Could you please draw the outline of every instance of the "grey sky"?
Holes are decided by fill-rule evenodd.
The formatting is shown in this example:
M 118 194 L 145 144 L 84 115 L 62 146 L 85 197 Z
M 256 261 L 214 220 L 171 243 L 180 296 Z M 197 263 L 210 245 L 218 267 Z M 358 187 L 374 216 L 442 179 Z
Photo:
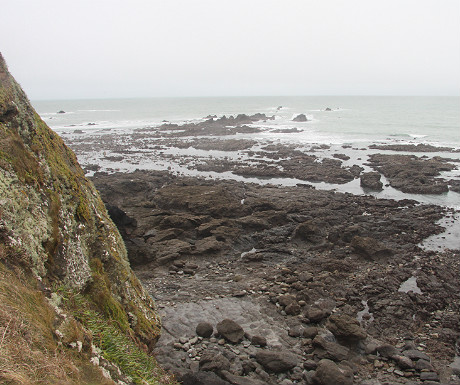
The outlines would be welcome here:
M 186 96 L 267 95 L 350 95 L 354 94 L 391 95 L 460 95 L 460 0 L 280 0 L 78 0 L 5 0 L 1 6 L 0 48 L 13 74 L 32 99 L 86 98 L 90 97 Z

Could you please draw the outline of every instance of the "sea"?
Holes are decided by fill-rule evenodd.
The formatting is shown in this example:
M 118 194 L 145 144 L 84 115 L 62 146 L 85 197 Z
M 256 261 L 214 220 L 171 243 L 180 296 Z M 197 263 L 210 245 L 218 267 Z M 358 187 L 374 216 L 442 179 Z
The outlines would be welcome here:
M 293 127 L 292 117 L 302 113 L 310 119 L 303 134 L 294 139 L 313 143 L 336 144 L 359 144 L 396 142 L 401 143 L 427 143 L 439 146 L 447 146 L 460 149 L 460 97 L 424 97 L 358 96 L 309 96 L 293 97 L 213 97 L 181 98 L 151 98 L 31 101 L 37 111 L 53 130 L 60 131 L 71 130 L 78 126 L 88 129 L 88 124 L 94 124 L 93 129 L 122 128 L 130 129 L 159 125 L 165 120 L 174 123 L 198 121 L 209 115 L 226 116 L 232 115 L 262 113 L 277 116 L 274 123 L 281 128 Z M 66 114 L 57 114 L 62 110 Z M 327 107 L 333 111 L 326 111 Z
M 140 129 L 154 129 L 165 122 L 181 124 L 202 121 L 211 115 L 216 117 L 244 114 L 264 113 L 268 116 L 275 116 L 274 120 L 254 124 L 263 130 L 255 134 L 239 134 L 238 138 L 251 139 L 262 143 L 294 144 L 302 149 L 314 145 L 327 145 L 328 149 L 323 151 L 325 157 L 340 152 L 350 156 L 349 165 L 358 164 L 368 171 L 372 170 L 366 163 L 368 153 L 395 153 L 391 151 L 372 150 L 367 147 L 372 144 L 429 144 L 434 146 L 452 148 L 454 152 L 413 153 L 420 157 L 441 156 L 459 162 L 457 169 L 443 174 L 446 179 L 460 179 L 460 97 L 418 96 L 265 96 L 261 97 L 210 97 L 53 100 L 41 100 L 31 101 L 34 107 L 45 122 L 68 142 L 83 137 L 94 137 L 95 143 L 107 133 L 119 135 L 120 140 L 129 141 L 130 135 Z M 295 185 L 303 181 L 284 179 L 263 179 L 239 177 L 230 173 L 201 173 L 179 164 L 166 164 L 145 151 L 139 151 L 135 160 L 107 161 L 107 149 L 102 148 L 89 154 L 76 153 L 81 164 L 100 164 L 103 171 L 113 172 L 117 171 L 128 172 L 137 169 L 168 169 L 179 175 L 188 175 L 223 179 L 228 178 L 263 184 Z M 393 188 L 387 184 L 382 192 L 370 192 L 378 198 L 413 199 L 426 204 L 434 204 L 460 210 L 460 194 L 451 191 L 438 195 L 405 194 Z M 442 242 L 455 248 L 460 248 L 460 215 L 457 213 L 441 222 L 447 229 Z M 322 183 L 312 184 L 317 188 L 357 194 L 367 194 L 361 189 L 359 179 L 342 185 Z M 230 154 L 226 152 L 189 150 L 170 148 L 170 152 L 179 156 L 193 155 L 199 157 L 242 157 L 241 153 Z M 293 122 L 293 118 L 300 114 L 306 115 L 308 122 Z M 299 132 L 280 132 L 280 129 L 291 129 L 297 127 Z M 131 142 L 131 153 L 135 149 L 135 142 Z M 439 240 L 434 239 L 433 245 L 439 245 Z

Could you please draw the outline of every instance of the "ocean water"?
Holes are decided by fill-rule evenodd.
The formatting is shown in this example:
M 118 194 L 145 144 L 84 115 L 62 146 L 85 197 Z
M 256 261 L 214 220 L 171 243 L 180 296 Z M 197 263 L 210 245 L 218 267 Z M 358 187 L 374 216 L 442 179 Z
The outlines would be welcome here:
M 34 107 L 51 128 L 59 132 L 83 127 L 87 130 L 92 129 L 124 128 L 129 129 L 160 125 L 165 120 L 176 123 L 199 120 L 208 115 L 227 115 L 262 113 L 276 116 L 276 120 L 268 123 L 282 128 L 301 127 L 304 133 L 295 136 L 278 134 L 281 139 L 311 143 L 340 144 L 366 144 L 379 142 L 416 143 L 423 143 L 460 148 L 460 97 L 450 97 L 324 96 L 317 97 L 307 96 L 305 97 L 238 97 L 114 99 L 50 101 L 32 101 Z M 292 118 L 302 112 L 311 121 L 303 123 L 292 123 Z M 66 114 L 58 114 L 62 109 Z M 333 111 L 324 111 L 327 107 Z

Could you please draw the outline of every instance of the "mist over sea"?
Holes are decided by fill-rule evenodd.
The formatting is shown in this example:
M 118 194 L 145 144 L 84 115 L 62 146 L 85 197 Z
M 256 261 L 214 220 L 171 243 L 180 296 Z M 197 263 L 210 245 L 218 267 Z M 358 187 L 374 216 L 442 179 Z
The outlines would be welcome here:
M 302 134 L 290 135 L 279 134 L 281 140 L 330 144 L 390 142 L 407 143 L 423 143 L 460 148 L 460 97 L 403 97 L 381 96 L 306 96 L 302 97 L 228 97 L 109 99 L 81 100 L 37 101 L 33 102 L 35 108 L 52 129 L 62 131 L 83 127 L 87 130 L 92 129 L 98 130 L 112 128 L 140 128 L 159 125 L 164 120 L 175 123 L 198 120 L 210 115 L 229 115 L 263 113 L 276 116 L 275 120 L 268 123 L 283 128 L 299 127 L 304 130 Z M 305 114 L 310 121 L 303 123 L 292 122 L 292 118 L 301 113 Z M 65 110 L 65 114 L 57 113 Z M 324 111 L 329 108 L 333 111 Z

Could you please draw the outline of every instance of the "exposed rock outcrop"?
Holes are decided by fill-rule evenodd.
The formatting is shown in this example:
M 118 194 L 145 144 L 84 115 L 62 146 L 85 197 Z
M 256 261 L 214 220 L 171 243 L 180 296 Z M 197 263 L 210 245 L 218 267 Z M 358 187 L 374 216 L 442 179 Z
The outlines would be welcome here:
M 141 348 L 152 349 L 160 331 L 160 320 L 152 300 L 131 270 L 123 241 L 92 183 L 87 180 L 73 153 L 54 132 L 50 130 L 34 110 L 22 89 L 10 74 L 0 54 L 0 232 L 5 235 L 0 238 L 0 265 L 2 277 L 21 273 L 27 283 L 24 289 L 29 288 L 43 301 L 47 295 L 59 314 L 67 313 L 66 317 L 50 318 L 43 327 L 44 331 L 54 327 L 60 330 L 58 337 L 88 351 L 91 338 L 83 338 L 84 330 L 99 329 L 113 324 L 124 335 L 128 336 Z M 63 319 L 72 320 L 74 337 L 67 336 L 71 331 L 62 326 Z M 10 337 L 5 329 L 2 342 Z M 37 315 L 26 313 L 32 319 L 34 323 Z M 4 294 L 5 286 L 0 285 L 0 293 Z M 22 303 L 17 311 L 26 311 Z M 0 374 L 0 383 L 3 377 L 3 370 Z M 53 383 L 49 377 L 45 382 Z M 122 215 L 124 225 L 128 224 Z M 11 301 L 12 308 L 17 305 Z M 2 307 L 7 305 L 1 300 Z M 96 323 L 90 325 L 90 319 Z M 57 343 L 51 339 L 50 344 Z

